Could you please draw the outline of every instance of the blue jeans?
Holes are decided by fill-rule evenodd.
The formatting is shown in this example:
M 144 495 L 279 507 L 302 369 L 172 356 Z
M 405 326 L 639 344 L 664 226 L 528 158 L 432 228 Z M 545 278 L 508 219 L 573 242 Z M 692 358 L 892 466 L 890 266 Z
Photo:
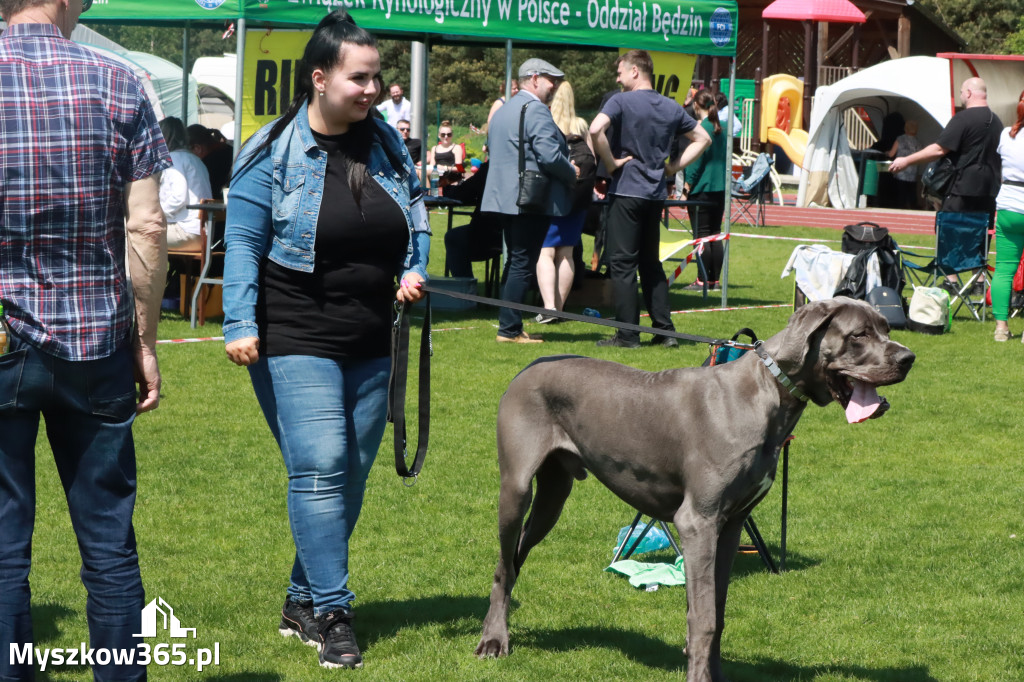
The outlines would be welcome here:
M 0 357 L 0 644 L 0 680 L 33 680 L 33 665 L 12 664 L 8 643 L 33 642 L 29 578 L 35 505 L 35 444 L 41 414 L 64 492 L 82 560 L 81 579 L 88 593 L 86 609 L 91 649 L 132 649 L 142 642 L 132 635 L 140 632 L 144 597 L 132 520 L 136 491 L 136 464 L 131 428 L 136 413 L 132 353 L 128 345 L 102 360 L 75 362 L 59 360 L 13 337 L 10 352 Z M 145 680 L 145 667 L 108 665 L 93 667 L 94 680 Z
M 313 601 L 316 616 L 341 608 L 349 609 L 355 595 L 348 588 L 348 544 L 361 510 L 367 477 L 380 445 L 386 421 L 389 361 L 387 357 L 365 360 L 341 361 L 299 355 L 262 358 L 249 369 L 255 392 L 269 425 L 281 449 L 288 475 L 288 511 L 296 552 L 288 595 L 295 601 Z

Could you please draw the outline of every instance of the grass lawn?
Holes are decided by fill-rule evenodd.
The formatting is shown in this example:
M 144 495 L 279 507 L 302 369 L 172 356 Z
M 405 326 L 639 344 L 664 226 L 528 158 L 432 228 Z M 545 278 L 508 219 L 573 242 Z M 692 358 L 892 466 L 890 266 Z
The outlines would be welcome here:
M 537 356 L 577 352 L 653 370 L 701 364 L 706 347 L 606 349 L 593 346 L 608 330 L 575 322 L 545 328 L 545 345 L 495 344 L 495 309 L 435 314 L 431 448 L 419 484 L 407 489 L 393 473 L 389 427 L 370 481 L 363 514 L 352 544 L 351 585 L 358 596 L 356 628 L 367 666 L 358 673 L 320 670 L 314 650 L 275 631 L 293 554 L 285 504 L 286 478 L 281 458 L 257 406 L 246 372 L 226 361 L 220 341 L 160 346 L 164 384 L 161 408 L 136 422 L 140 493 L 135 518 L 147 599 L 162 597 L 198 638 L 187 640 L 187 651 L 219 645 L 220 663 L 199 673 L 189 666 L 149 667 L 151 679 L 244 681 L 315 680 L 356 676 L 362 680 L 680 680 L 685 674 L 686 598 L 682 587 L 647 593 L 604 571 L 617 533 L 632 517 L 632 511 L 592 478 L 577 484 L 558 525 L 530 557 L 513 595 L 511 657 L 498 661 L 473 658 L 497 557 L 496 512 L 498 481 L 494 439 L 497 400 L 515 374 Z M 726 674 L 734 681 L 1015 681 L 1024 679 L 1024 478 L 1020 464 L 1024 426 L 1012 398 L 1019 395 L 1024 344 L 992 342 L 993 322 L 976 323 L 961 312 L 950 334 L 934 337 L 896 331 L 892 336 L 918 353 L 907 382 L 883 390 L 893 407 L 884 418 L 848 426 L 838 405 L 808 408 L 796 430 L 790 463 L 789 572 L 769 575 L 755 556 L 739 556 L 733 573 L 722 648 Z M 78 555 L 52 461 L 43 437 L 38 450 L 38 507 L 32 580 L 37 647 L 77 647 L 87 636 Z M 779 276 L 796 242 L 738 237 L 731 241 L 729 306 L 754 306 L 790 302 L 793 284 Z M 697 310 L 673 316 L 679 331 L 724 337 L 747 325 L 765 338 L 785 326 L 790 307 L 722 312 L 676 285 L 672 289 L 673 310 Z M 778 549 L 781 486 L 776 486 L 754 514 L 773 552 Z M 217 319 L 194 331 L 176 314 L 166 314 L 161 339 L 220 336 Z M 839 232 L 805 227 L 736 230 L 740 233 L 838 240 Z M 431 273 L 443 270 L 442 222 L 437 215 Z M 40 678 L 64 681 L 87 679 L 85 668 L 63 668 Z M 676 406 L 667 405 L 650 420 L 676 419 Z M 680 280 L 693 280 L 693 265 Z

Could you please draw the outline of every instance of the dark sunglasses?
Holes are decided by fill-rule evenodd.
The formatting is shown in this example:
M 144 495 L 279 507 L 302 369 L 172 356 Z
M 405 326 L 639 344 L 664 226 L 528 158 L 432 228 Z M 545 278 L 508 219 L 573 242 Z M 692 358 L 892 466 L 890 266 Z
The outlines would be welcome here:
M 400 132 L 409 132 L 411 128 L 407 127 L 399 127 L 398 130 Z
M 92 2 L 94 0 L 82 0 L 82 11 L 83 13 L 87 11 L 91 8 Z
M 443 133 L 439 133 L 439 137 L 451 137 L 452 135 L 452 133 L 450 132 L 446 133 L 442 132 Z

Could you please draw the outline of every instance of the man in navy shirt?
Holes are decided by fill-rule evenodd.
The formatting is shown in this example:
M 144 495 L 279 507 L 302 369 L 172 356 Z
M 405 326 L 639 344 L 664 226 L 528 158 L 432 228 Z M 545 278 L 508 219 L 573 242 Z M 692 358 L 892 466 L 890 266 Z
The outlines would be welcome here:
M 660 224 L 667 184 L 666 179 L 699 157 L 710 142 L 709 136 L 678 103 L 657 93 L 653 88 L 653 63 L 647 51 L 631 50 L 617 60 L 617 81 L 624 89 L 608 100 L 589 128 L 596 152 L 612 176 L 608 192 L 610 203 L 607 224 L 607 248 L 616 320 L 638 325 L 639 313 L 637 279 L 638 270 L 647 309 L 655 329 L 674 330 L 670 315 L 667 280 L 659 258 Z M 598 346 L 639 347 L 639 333 L 620 330 L 616 335 L 597 341 Z M 691 141 L 675 163 L 668 159 L 672 139 L 681 133 Z M 652 342 L 676 347 L 675 339 L 656 336 Z

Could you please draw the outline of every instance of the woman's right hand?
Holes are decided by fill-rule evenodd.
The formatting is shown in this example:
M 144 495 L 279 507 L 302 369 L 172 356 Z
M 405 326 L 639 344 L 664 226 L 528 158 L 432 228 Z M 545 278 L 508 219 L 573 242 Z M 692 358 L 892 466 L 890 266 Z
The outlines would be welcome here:
M 260 340 L 256 337 L 246 337 L 226 344 L 225 350 L 229 359 L 237 365 L 242 366 L 248 366 L 253 364 L 258 361 L 259 357 L 258 349 Z

